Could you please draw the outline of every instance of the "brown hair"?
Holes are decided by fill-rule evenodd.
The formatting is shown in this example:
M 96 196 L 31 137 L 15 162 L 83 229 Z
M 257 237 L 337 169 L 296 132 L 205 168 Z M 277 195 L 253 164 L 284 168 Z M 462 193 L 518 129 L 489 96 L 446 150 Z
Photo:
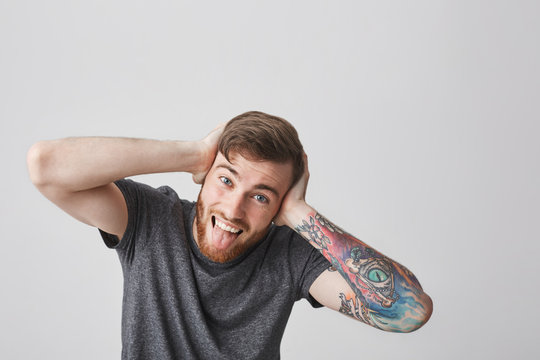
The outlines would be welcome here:
M 256 111 L 250 111 L 235 117 L 227 123 L 218 144 L 218 149 L 225 157 L 228 161 L 231 152 L 235 152 L 250 160 L 257 160 L 272 161 L 282 163 L 291 162 L 293 167 L 292 184 L 295 184 L 298 179 L 302 176 L 304 169 L 303 147 L 299 139 L 296 129 L 286 120 L 279 117 Z

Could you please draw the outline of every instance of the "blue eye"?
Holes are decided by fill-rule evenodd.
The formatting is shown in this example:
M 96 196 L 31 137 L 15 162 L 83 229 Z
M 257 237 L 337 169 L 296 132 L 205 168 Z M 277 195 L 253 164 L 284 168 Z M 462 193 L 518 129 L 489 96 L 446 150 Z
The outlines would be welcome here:
M 265 196 L 261 195 L 255 195 L 254 198 L 259 202 L 263 203 L 267 203 L 268 201 L 268 200 Z
M 230 186 L 232 185 L 232 182 L 227 177 L 223 176 L 221 176 L 220 179 L 225 185 Z

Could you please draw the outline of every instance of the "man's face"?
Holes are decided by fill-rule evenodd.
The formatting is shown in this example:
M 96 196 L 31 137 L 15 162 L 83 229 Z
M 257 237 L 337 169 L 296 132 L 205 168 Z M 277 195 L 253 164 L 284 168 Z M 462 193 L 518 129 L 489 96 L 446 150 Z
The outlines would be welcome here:
M 219 151 L 213 165 L 206 177 L 198 198 L 196 218 L 194 224 L 194 236 L 201 252 L 210 259 L 217 262 L 225 262 L 234 259 L 264 236 L 272 220 L 279 210 L 284 196 L 290 186 L 292 179 L 292 163 L 278 163 L 266 161 L 251 161 L 236 153 L 230 154 L 230 163 Z

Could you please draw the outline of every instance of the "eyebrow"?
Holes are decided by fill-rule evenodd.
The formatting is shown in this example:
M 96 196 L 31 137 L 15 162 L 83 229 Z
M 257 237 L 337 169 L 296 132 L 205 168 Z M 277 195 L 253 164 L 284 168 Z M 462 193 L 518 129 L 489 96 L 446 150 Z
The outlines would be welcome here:
M 268 185 L 264 184 L 257 184 L 254 189 L 267 190 L 273 193 L 276 197 L 277 198 L 279 198 L 279 194 L 277 190 L 274 188 Z M 230 172 L 236 177 L 241 180 L 241 177 L 235 169 L 227 165 L 223 164 L 220 164 L 215 167 L 217 168 L 222 168 L 226 169 Z
M 277 190 L 270 186 L 263 184 L 259 184 L 255 186 L 256 189 L 267 190 L 271 192 L 279 199 L 279 195 L 277 191 Z
M 223 168 L 228 170 L 234 175 L 239 178 L 241 178 L 240 177 L 237 171 L 233 168 L 227 165 L 223 164 L 220 164 L 215 167 L 217 168 Z

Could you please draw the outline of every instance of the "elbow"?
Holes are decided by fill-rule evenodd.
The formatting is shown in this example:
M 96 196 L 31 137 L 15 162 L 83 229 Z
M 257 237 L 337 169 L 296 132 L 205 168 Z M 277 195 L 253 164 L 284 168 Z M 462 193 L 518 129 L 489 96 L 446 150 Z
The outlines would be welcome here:
M 418 303 L 414 311 L 410 311 L 411 314 L 403 319 L 402 326 L 396 331 L 403 333 L 409 333 L 417 330 L 426 324 L 429 320 L 432 314 L 433 310 L 433 304 L 432 300 L 428 295 L 424 293 L 422 297 L 422 301 Z
M 381 318 L 377 316 L 374 316 L 375 327 L 383 331 L 399 333 L 409 333 L 418 330 L 428 322 L 433 312 L 433 303 L 430 297 L 423 292 L 417 302 L 398 305 L 394 312 L 395 316 L 388 318 Z
M 31 182 L 38 188 L 43 186 L 47 184 L 47 163 L 49 163 L 47 154 L 50 153 L 46 141 L 40 141 L 31 146 L 27 153 L 27 158 L 26 158 L 29 175 Z

